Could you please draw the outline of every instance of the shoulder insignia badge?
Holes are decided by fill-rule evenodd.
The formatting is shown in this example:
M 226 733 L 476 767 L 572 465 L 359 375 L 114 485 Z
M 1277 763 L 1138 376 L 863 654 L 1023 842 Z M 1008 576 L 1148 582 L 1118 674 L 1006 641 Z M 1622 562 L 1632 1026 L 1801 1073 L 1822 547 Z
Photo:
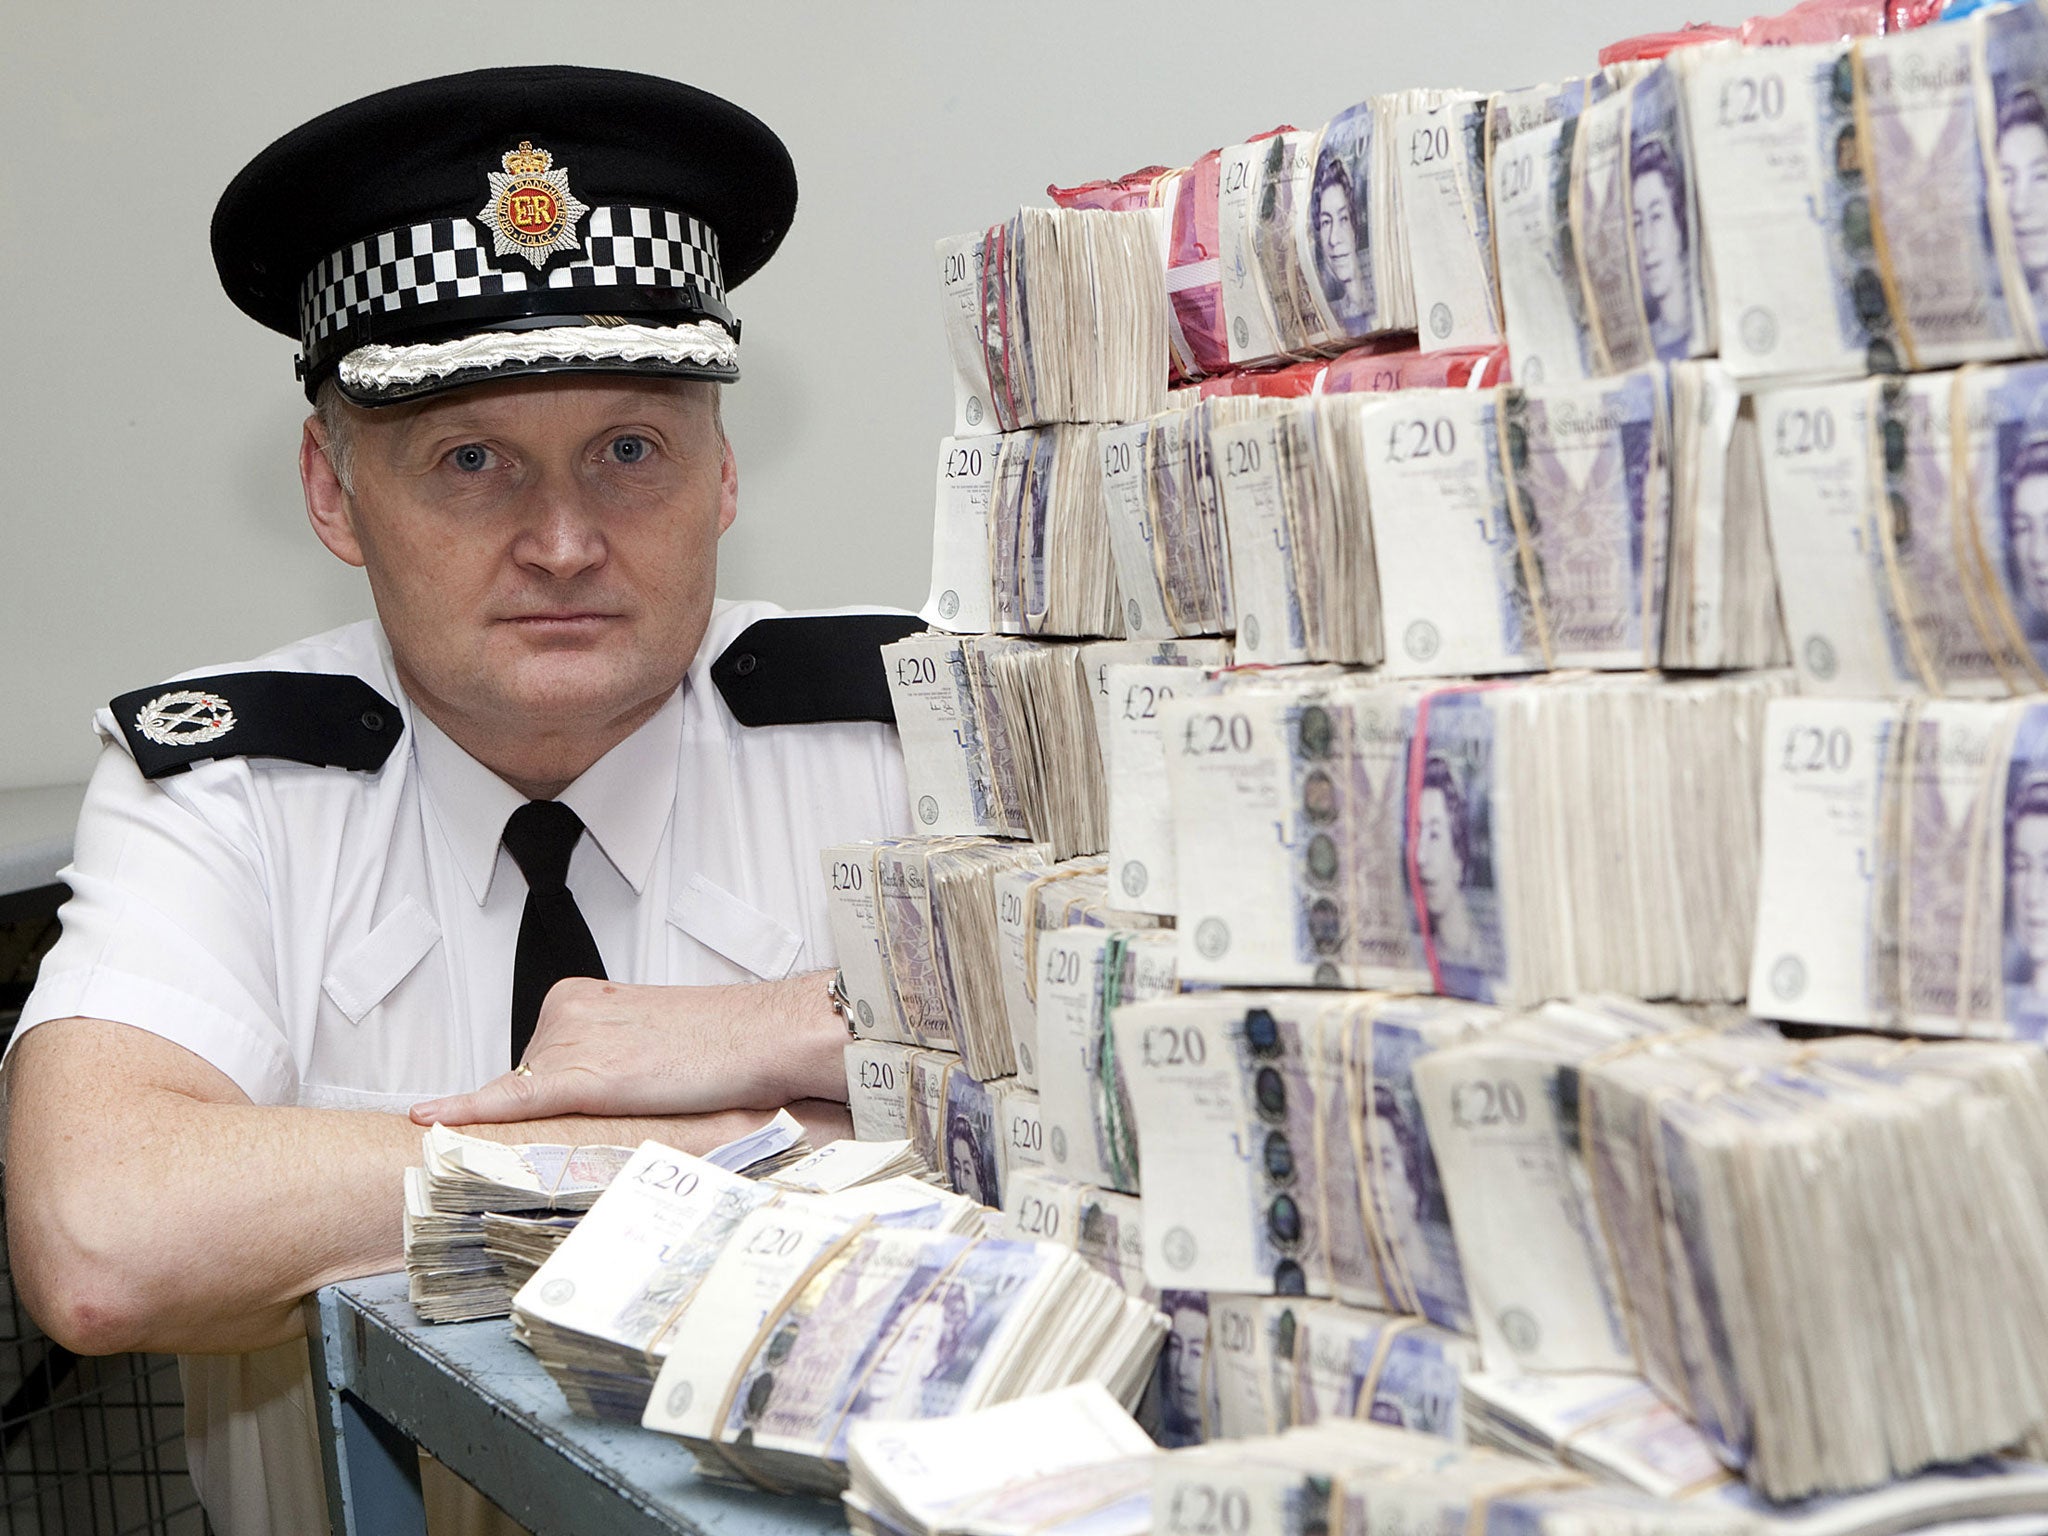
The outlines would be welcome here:
M 198 678 L 131 692 L 111 700 L 110 709 L 144 777 L 154 779 L 181 772 L 204 760 L 236 757 L 264 757 L 371 772 L 381 768 L 405 729 L 400 709 L 359 677 L 343 674 L 254 672 Z
M 135 716 L 135 729 L 150 741 L 167 746 L 195 746 L 220 739 L 234 729 L 237 722 L 231 705 L 218 695 L 198 690 L 182 689 L 160 694 L 143 704 Z
M 918 617 L 899 613 L 856 613 L 766 618 L 751 625 L 713 662 L 711 677 L 736 720 L 746 726 L 868 721 L 893 724 L 895 717 L 880 647 L 926 628 Z
M 537 268 L 543 268 L 552 255 L 581 249 L 575 226 L 589 210 L 569 189 L 567 167 L 553 168 L 551 152 L 522 139 L 518 147 L 502 155 L 503 172 L 489 172 L 490 198 L 476 216 L 493 231 L 496 257 L 523 256 Z

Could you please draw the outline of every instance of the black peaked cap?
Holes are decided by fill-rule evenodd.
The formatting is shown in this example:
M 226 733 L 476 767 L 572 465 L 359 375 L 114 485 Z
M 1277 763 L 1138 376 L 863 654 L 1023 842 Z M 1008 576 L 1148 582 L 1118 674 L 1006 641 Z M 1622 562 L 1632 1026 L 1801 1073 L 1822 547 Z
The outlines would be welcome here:
M 783 142 L 755 116 L 716 96 L 679 82 L 628 71 L 553 65 L 486 69 L 408 84 L 337 107 L 283 136 L 258 155 L 230 184 L 215 209 L 210 240 L 223 287 L 238 307 L 268 328 L 297 337 L 301 285 L 319 261 L 352 242 L 411 223 L 472 213 L 485 199 L 486 176 L 521 138 L 545 147 L 572 173 L 575 193 L 585 204 L 640 203 L 682 209 L 715 229 L 728 290 L 759 269 L 777 249 L 794 215 L 797 191 L 793 165 Z

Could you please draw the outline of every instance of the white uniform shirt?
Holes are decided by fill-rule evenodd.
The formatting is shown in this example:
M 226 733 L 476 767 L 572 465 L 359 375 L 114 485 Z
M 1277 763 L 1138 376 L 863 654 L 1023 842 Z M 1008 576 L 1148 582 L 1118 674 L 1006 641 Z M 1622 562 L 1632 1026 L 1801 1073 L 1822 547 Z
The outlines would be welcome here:
M 107 710 L 96 721 L 106 743 L 81 814 L 60 938 L 45 959 L 15 1036 L 48 1019 L 81 1016 L 135 1024 L 195 1052 L 229 1077 L 257 1104 L 404 1112 L 418 1100 L 470 1089 L 508 1069 L 511 979 L 526 882 L 499 842 L 506 819 L 525 798 L 457 746 L 404 699 L 381 628 L 367 621 L 286 647 L 255 662 L 186 675 L 258 670 L 354 673 L 401 707 L 407 731 L 374 774 L 251 757 L 210 761 L 154 782 L 143 780 Z M 567 878 L 614 981 L 692 985 L 776 979 L 832 965 L 820 850 L 839 841 L 902 835 L 910 819 L 894 728 L 870 723 L 741 727 L 707 676 L 712 662 L 750 622 L 780 612 L 764 604 L 719 604 L 684 686 L 648 721 L 560 795 L 586 823 Z M 188 1453 L 195 1481 L 221 1536 L 315 1529 L 323 1510 L 302 1343 L 247 1356 L 186 1358 Z

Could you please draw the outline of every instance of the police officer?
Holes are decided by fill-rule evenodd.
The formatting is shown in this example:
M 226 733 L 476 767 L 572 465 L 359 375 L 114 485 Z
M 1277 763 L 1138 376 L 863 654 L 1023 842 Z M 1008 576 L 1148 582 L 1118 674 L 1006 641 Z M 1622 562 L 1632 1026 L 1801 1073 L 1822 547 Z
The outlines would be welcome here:
M 401 1264 L 401 1169 L 418 1160 L 420 1119 L 492 1116 L 502 1140 L 715 1145 L 790 1103 L 824 1136 L 845 1131 L 844 1090 L 819 855 L 825 844 L 903 831 L 907 806 L 876 646 L 916 626 L 896 615 L 789 616 L 714 599 L 717 539 L 736 514 L 737 474 L 717 395 L 740 371 L 728 292 L 771 257 L 795 212 L 795 175 L 780 140 L 739 107 L 672 81 L 613 71 L 522 67 L 404 86 L 328 112 L 265 149 L 230 185 L 214 215 L 213 250 L 226 292 L 250 317 L 296 338 L 311 415 L 298 451 L 308 517 L 323 545 L 367 574 L 378 618 L 123 695 L 96 717 L 103 748 L 80 821 L 61 938 L 46 960 L 6 1064 L 10 1243 L 20 1293 L 53 1338 L 85 1353 L 170 1349 L 186 1355 L 189 1462 L 222 1536 L 317 1528 L 323 1506 L 297 1300 L 320 1284 Z

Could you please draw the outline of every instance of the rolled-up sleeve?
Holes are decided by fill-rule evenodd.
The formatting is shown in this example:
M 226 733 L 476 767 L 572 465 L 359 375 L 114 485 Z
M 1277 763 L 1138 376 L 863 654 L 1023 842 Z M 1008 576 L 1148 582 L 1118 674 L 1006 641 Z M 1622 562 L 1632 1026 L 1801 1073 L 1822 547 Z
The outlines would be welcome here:
M 277 963 L 262 841 L 249 807 L 245 764 L 219 762 L 158 782 L 146 781 L 122 746 L 105 744 L 81 810 L 72 863 L 61 875 L 73 893 L 60 911 L 61 936 L 46 956 L 13 1038 L 50 1019 L 80 1016 L 133 1025 L 185 1047 L 226 1074 L 257 1104 L 293 1103 L 299 1078 L 278 1001 Z

